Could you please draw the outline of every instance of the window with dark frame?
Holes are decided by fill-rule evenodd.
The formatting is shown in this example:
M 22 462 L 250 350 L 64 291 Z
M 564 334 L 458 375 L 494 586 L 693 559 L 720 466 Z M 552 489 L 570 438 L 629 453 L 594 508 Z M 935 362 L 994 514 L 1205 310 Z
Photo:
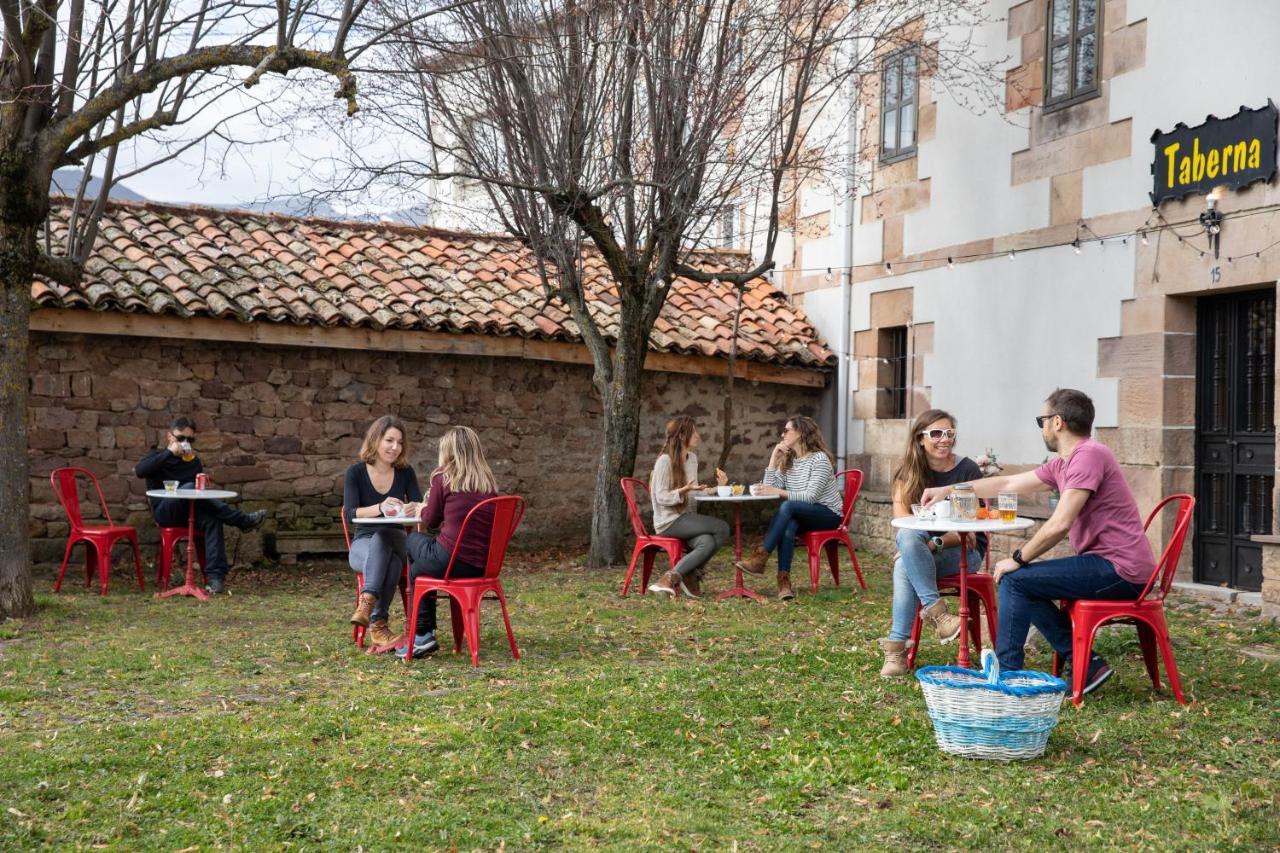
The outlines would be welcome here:
M 1045 95 L 1044 102 L 1046 109 L 1066 106 L 1098 95 L 1098 60 L 1100 56 L 1101 22 L 1101 0 L 1047 0 L 1045 82 Z
M 730 204 L 721 209 L 721 222 L 720 226 L 722 247 L 734 249 L 737 245 L 737 224 L 738 210 L 736 204 Z
M 916 143 L 918 88 L 918 59 L 915 47 L 908 47 L 889 55 L 884 62 L 882 80 L 880 157 L 883 163 L 912 157 L 916 151 Z
M 907 326 L 882 328 L 879 333 L 879 350 L 882 362 L 880 394 L 878 396 L 877 417 L 884 419 L 901 419 L 906 417 L 908 364 L 907 335 Z

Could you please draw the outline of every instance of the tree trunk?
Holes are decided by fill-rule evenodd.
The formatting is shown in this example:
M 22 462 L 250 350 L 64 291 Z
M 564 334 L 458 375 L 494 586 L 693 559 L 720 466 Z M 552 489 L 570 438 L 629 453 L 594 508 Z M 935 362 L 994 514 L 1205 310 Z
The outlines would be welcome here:
M 603 443 L 597 467 L 593 505 L 590 547 L 587 566 L 600 567 L 615 565 L 622 561 L 627 529 L 626 507 L 619 483 L 620 478 L 634 475 L 642 397 L 643 360 L 647 354 L 647 334 L 640 335 L 632 334 L 618 341 L 613 364 L 613 378 L 604 387 L 597 381 L 602 396 L 604 425 Z M 627 329 L 625 322 L 619 327 Z
M 716 467 L 727 472 L 727 466 L 732 446 L 732 437 L 735 375 L 741 316 L 744 298 L 745 284 L 736 286 L 736 302 L 733 321 L 730 352 L 728 362 L 722 418 L 722 448 Z
M 29 546 L 28 491 L 29 487 L 26 424 L 26 404 L 29 378 L 28 364 L 30 298 L 37 247 L 37 220 L 30 220 L 32 211 L 11 185 L 0 189 L 0 375 L 0 618 L 26 616 L 34 611 Z M 12 177 L 5 168 L 0 168 L 0 185 Z

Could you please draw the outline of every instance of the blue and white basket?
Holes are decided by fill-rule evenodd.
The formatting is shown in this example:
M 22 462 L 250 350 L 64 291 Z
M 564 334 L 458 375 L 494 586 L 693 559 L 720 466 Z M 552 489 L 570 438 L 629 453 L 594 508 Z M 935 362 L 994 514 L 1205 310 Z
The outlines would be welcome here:
M 952 666 L 931 666 L 920 669 L 916 674 L 922 688 L 939 747 L 945 752 L 968 757 L 1007 760 L 1035 758 L 1043 754 L 1050 732 L 1054 728 L 1067 687 L 1063 680 L 1041 672 L 1018 670 L 1001 674 L 994 651 L 987 649 L 982 652 L 983 672 Z

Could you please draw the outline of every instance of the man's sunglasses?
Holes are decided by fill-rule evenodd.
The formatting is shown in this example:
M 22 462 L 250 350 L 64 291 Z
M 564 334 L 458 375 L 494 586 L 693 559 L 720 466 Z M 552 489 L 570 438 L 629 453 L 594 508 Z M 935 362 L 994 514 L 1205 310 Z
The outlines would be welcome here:
M 1058 416 L 1055 414 L 1036 416 L 1035 418 L 1038 428 L 1042 429 L 1047 421 L 1052 418 Z
M 945 438 L 950 439 L 954 439 L 956 433 L 955 429 L 933 429 L 921 431 L 918 435 L 928 437 L 931 441 L 939 441 Z
M 194 435 L 173 434 L 175 439 L 178 441 L 185 441 L 192 445 L 196 444 L 196 436 Z

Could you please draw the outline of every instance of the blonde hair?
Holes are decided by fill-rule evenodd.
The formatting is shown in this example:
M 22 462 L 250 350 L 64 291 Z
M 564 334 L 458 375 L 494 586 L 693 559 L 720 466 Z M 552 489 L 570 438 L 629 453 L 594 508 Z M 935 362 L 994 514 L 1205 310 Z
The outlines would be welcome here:
M 453 492 L 496 493 L 498 489 L 495 476 L 486 460 L 478 434 L 472 428 L 465 426 L 455 426 L 446 431 L 439 441 L 438 468 Z
M 803 452 L 798 454 L 788 454 L 780 465 L 780 471 L 789 470 L 794 456 L 805 456 L 817 452 L 823 452 L 834 465 L 834 456 L 827 446 L 820 429 L 812 418 L 805 416 L 794 416 L 787 420 L 799 434 L 799 444 Z
M 940 420 L 946 420 L 954 430 L 957 424 L 956 419 L 947 411 L 939 409 L 930 409 L 918 416 L 912 424 L 909 433 L 905 452 L 894 474 L 894 482 L 902 484 L 902 493 L 904 501 L 907 505 L 918 502 L 931 477 L 926 453 L 920 441 L 920 433 L 933 423 Z
M 393 467 L 398 468 L 405 467 L 408 463 L 408 451 L 407 432 L 402 421 L 391 415 L 385 415 L 375 420 L 367 430 L 359 455 L 360 460 L 369 465 L 374 465 L 378 460 L 378 448 L 386 433 L 393 428 L 401 433 L 401 448 L 398 456 L 393 463 Z

